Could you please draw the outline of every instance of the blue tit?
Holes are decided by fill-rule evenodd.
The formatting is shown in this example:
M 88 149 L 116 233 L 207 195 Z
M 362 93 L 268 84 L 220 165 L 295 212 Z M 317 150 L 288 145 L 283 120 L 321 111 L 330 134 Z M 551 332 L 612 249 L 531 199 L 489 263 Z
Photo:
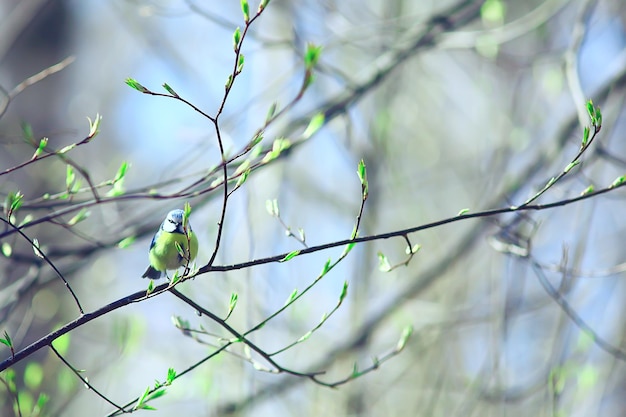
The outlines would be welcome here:
M 197 255 L 198 249 L 198 243 L 197 236 L 192 232 L 191 225 L 187 222 L 186 229 L 188 236 L 183 225 L 183 218 L 184 214 L 183 210 L 178 209 L 170 211 L 154 236 L 151 243 L 149 251 L 149 257 L 150 265 L 145 272 L 142 277 L 152 279 L 158 279 L 166 275 L 166 270 L 172 270 L 191 263 Z M 182 256 L 177 247 L 176 241 L 185 255 L 186 256 Z M 188 248 L 188 243 L 190 243 L 190 251 Z

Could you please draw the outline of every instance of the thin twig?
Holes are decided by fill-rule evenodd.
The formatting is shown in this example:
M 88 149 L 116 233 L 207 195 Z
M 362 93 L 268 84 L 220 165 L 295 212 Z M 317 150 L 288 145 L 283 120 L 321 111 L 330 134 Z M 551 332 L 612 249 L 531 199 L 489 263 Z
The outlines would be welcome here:
M 34 249 L 55 272 L 60 279 L 61 279 L 73 298 L 81 315 L 84 313 L 83 309 L 75 293 L 71 287 L 69 283 L 55 265 L 38 245 L 36 245 L 34 241 L 9 221 L 4 219 L 5 218 L 0 217 L 0 220 L 11 228 L 17 231 Z
M 121 411 L 124 409 L 118 405 L 101 393 L 81 375 L 79 371 L 68 362 L 57 350 L 52 343 L 49 346 L 50 348 L 61 361 L 82 381 L 84 385 L 94 392 L 94 393 L 105 401 Z

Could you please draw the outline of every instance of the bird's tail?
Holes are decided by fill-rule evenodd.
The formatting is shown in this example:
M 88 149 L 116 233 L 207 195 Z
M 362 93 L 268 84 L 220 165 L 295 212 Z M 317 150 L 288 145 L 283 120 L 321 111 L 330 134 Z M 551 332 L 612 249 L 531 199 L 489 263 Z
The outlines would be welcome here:
M 142 276 L 142 278 L 156 279 L 160 279 L 164 274 L 164 272 L 156 270 L 152 266 L 148 266 L 148 267 Z

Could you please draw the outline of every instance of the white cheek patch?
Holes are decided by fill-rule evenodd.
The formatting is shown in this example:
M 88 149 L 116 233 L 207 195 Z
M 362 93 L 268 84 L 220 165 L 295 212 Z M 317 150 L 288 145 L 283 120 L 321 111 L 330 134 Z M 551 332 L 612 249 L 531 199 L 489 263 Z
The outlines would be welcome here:
M 178 228 L 178 224 L 166 220 L 162 225 L 162 230 L 169 233 L 175 233 Z

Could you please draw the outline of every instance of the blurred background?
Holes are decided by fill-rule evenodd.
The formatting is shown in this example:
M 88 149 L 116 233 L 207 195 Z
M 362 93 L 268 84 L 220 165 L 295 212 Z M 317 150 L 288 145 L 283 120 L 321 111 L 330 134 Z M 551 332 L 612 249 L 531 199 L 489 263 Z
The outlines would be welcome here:
M 605 188 L 626 171 L 624 88 L 626 81 L 626 6 L 621 0 L 333 1 L 304 2 L 272 0 L 244 40 L 245 66 L 225 104 L 219 131 L 229 155 L 242 149 L 262 126 L 272 102 L 281 108 L 297 96 L 304 74 L 303 58 L 308 42 L 323 47 L 314 82 L 301 99 L 264 132 L 264 147 L 280 136 L 292 140 L 293 146 L 278 159 L 251 173 L 247 182 L 230 198 L 216 265 L 234 264 L 303 248 L 284 228 L 303 229 L 309 246 L 350 238 L 361 204 L 361 185 L 355 171 L 361 158 L 366 164 L 370 190 L 359 234 L 363 236 L 409 228 L 470 212 L 521 204 L 570 163 L 580 148 L 588 98 L 601 107 L 604 127 L 579 166 L 537 201 L 544 204 L 577 196 L 588 187 Z M 624 415 L 626 378 L 625 312 L 624 191 L 619 190 L 548 210 L 464 220 L 408 235 L 421 249 L 411 260 L 387 273 L 378 266 L 381 252 L 392 266 L 406 262 L 406 240 L 398 238 L 361 243 L 305 296 L 249 338 L 270 353 L 305 336 L 337 303 L 345 281 L 349 294 L 339 309 L 309 339 L 274 357 L 283 367 L 303 372 L 326 371 L 320 379 L 331 384 L 370 367 L 394 349 L 407 325 L 414 330 L 404 350 L 367 374 L 331 389 L 302 377 L 256 371 L 239 345 L 209 360 L 176 381 L 153 405 L 158 416 L 193 415 L 273 416 L 308 415 L 349 416 L 405 415 L 428 416 Z M 179 101 L 139 93 L 123 83 L 129 76 L 155 92 L 165 83 L 204 112 L 214 115 L 223 100 L 225 82 L 234 65 L 232 33 L 244 24 L 239 2 L 206 2 L 194 0 L 6 0 L 0 4 L 0 198 L 19 189 L 25 203 L 15 216 L 37 219 L 94 199 L 89 190 L 65 199 L 67 161 L 53 157 L 7 173 L 10 168 L 30 159 L 35 149 L 24 141 L 26 123 L 37 141 L 46 136 L 51 150 L 79 142 L 88 134 L 88 119 L 103 115 L 98 137 L 66 154 L 97 184 L 112 179 L 125 161 L 124 197 L 89 206 L 89 217 L 70 228 L 67 224 L 76 212 L 25 229 L 63 273 L 87 313 L 148 286 L 142 278 L 150 240 L 168 210 L 192 204 L 191 223 L 201 242 L 197 265 L 206 265 L 214 247 L 222 200 L 221 189 L 189 199 L 152 199 L 149 192 L 174 193 L 207 176 L 221 161 L 214 124 Z M 124 404 L 165 378 L 170 367 L 180 373 L 215 351 L 221 339 L 204 334 L 202 344 L 185 335 L 171 323 L 176 316 L 221 338 L 232 336 L 168 293 L 121 308 L 71 332 L 63 341 L 63 355 L 99 391 L 116 404 Z M 3 237 L 4 255 L 0 257 L 0 331 L 7 331 L 18 350 L 80 315 L 77 306 L 60 279 L 18 234 Z M 221 318 L 227 314 L 231 293 L 238 293 L 238 305 L 227 323 L 244 333 L 282 307 L 294 289 L 302 290 L 314 282 L 326 261 L 341 256 L 342 246 L 277 263 L 223 273 L 204 274 L 178 288 Z M 89 390 L 48 348 L 13 366 L 22 415 L 70 416 L 107 415 L 116 409 Z M 18 415 L 6 372 L 0 374 L 0 415 Z M 327 124 L 309 140 L 301 136 L 307 121 L 323 111 Z M 277 199 L 281 219 L 269 215 L 265 201 Z M 41 414 L 32 411 L 43 392 L 49 399 Z M 48 68 L 40 82 L 20 84 Z M 117 243 L 130 236 L 137 240 L 122 249 Z M 3 347 L 1 360 L 11 356 Z

